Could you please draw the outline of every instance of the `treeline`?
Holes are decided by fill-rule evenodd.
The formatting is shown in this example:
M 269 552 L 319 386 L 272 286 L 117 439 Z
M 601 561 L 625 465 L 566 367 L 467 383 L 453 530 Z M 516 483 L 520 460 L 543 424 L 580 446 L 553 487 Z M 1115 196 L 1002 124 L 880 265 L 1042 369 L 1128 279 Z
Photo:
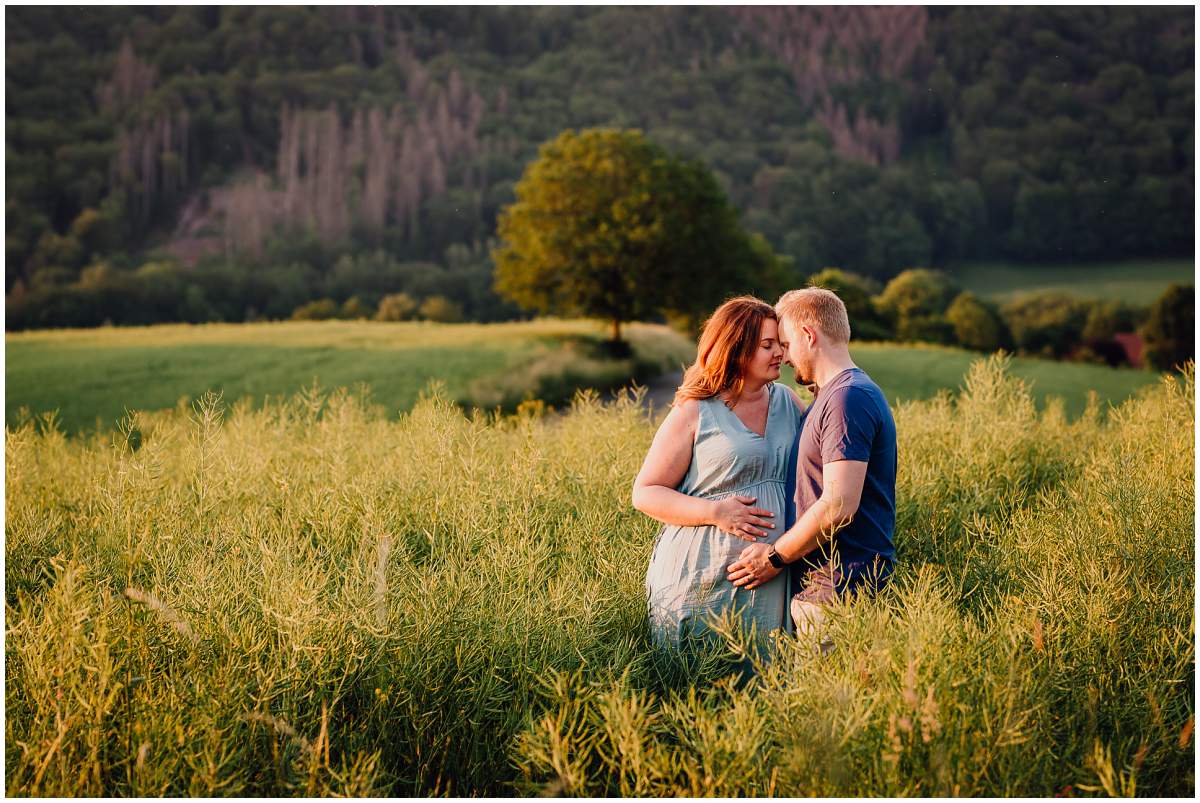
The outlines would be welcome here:
M 712 168 L 746 224 L 790 263 L 797 281 L 831 263 L 883 281 L 912 265 L 942 265 L 961 258 L 1074 259 L 1191 254 L 1193 249 L 1193 18 L 1184 8 L 451 8 L 15 7 L 6 15 L 7 152 L 6 285 L 11 325 L 85 325 L 82 321 L 134 323 L 156 316 L 128 298 L 141 290 L 94 299 L 88 287 L 142 286 L 147 274 L 169 274 L 178 319 L 289 315 L 299 305 L 325 296 L 340 302 L 376 291 L 353 287 L 345 299 L 335 277 L 343 258 L 388 266 L 406 275 L 386 291 L 445 296 L 480 321 L 513 314 L 491 292 L 489 243 L 498 213 L 513 198 L 513 186 L 540 144 L 568 127 L 640 127 L 655 142 Z M 463 276 L 478 287 L 454 289 Z
M 1002 350 L 1038 357 L 1104 364 L 1114 367 L 1143 363 L 1159 370 L 1173 370 L 1194 358 L 1194 286 L 1170 285 L 1163 295 L 1147 308 L 1112 300 L 1081 299 L 1058 292 L 1021 293 L 1001 305 L 962 290 L 949 275 L 930 269 L 906 269 L 883 286 L 868 278 L 831 267 L 810 277 L 808 284 L 836 291 L 846 304 L 854 340 L 921 342 L 955 346 L 987 353 Z
M 103 263 L 90 266 L 75 280 L 41 282 L 41 272 L 29 288 L 19 284 L 7 298 L 7 329 L 12 330 L 53 327 L 90 327 L 108 324 L 140 325 L 177 321 L 189 322 L 244 321 L 298 317 L 338 317 L 334 314 L 316 315 L 313 311 L 344 308 L 357 313 L 367 307 L 373 312 L 387 295 L 403 294 L 413 300 L 414 313 L 400 318 L 421 317 L 446 321 L 467 319 L 486 322 L 526 317 L 517 307 L 500 299 L 492 289 L 492 266 L 485 253 L 460 245 L 450 246 L 442 262 L 401 261 L 381 250 L 341 255 L 326 272 L 316 269 L 332 256 L 313 243 L 294 243 L 290 249 L 275 241 L 258 264 L 207 259 L 188 269 L 172 261 L 149 261 L 131 271 Z M 416 315 L 418 309 L 440 309 L 444 302 L 450 302 L 451 313 Z

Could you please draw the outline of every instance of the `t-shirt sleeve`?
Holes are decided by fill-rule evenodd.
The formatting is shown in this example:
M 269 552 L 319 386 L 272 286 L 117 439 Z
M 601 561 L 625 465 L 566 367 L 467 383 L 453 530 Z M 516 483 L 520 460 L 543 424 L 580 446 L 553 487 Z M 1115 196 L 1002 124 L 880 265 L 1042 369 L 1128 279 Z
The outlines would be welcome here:
M 868 462 L 879 425 L 878 411 L 868 393 L 859 388 L 851 387 L 835 391 L 833 396 L 827 400 L 821 423 L 821 448 L 822 464 L 844 460 Z

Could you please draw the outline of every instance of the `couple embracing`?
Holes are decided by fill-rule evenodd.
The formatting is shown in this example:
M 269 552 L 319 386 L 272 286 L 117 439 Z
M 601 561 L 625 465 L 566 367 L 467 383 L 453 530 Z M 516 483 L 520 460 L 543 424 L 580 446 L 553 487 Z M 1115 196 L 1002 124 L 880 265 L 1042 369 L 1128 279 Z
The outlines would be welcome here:
M 692 638 L 705 638 L 715 617 L 739 616 L 744 628 L 764 635 L 774 630 L 819 636 L 825 606 L 843 596 L 877 591 L 891 576 L 894 558 L 896 435 L 894 422 L 882 391 L 849 357 L 850 326 L 844 303 L 829 289 L 808 288 L 785 293 L 774 307 L 754 297 L 735 297 L 718 308 L 704 325 L 695 363 L 689 367 L 633 485 L 634 507 L 662 523 L 646 577 L 652 638 L 663 647 L 679 648 Z M 816 394 L 808 407 L 789 387 L 777 382 L 784 361 L 794 368 L 796 381 Z

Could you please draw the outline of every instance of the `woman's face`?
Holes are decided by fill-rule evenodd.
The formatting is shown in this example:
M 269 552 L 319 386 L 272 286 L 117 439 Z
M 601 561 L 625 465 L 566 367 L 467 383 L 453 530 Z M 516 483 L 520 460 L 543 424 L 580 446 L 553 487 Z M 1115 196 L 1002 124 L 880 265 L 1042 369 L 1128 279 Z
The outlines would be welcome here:
M 747 367 L 746 380 L 751 383 L 763 383 L 778 380 L 780 376 L 780 368 L 784 354 L 779 338 L 777 321 L 770 319 L 765 319 L 761 325 L 758 345 Z

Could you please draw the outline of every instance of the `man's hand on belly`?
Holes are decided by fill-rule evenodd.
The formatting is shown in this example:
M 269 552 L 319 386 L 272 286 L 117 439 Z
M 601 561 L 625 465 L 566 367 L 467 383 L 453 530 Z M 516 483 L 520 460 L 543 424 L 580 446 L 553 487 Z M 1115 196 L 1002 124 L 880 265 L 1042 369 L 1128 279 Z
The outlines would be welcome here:
M 747 546 L 741 553 L 738 559 L 728 567 L 727 579 L 736 586 L 749 590 L 754 589 L 774 578 L 781 570 L 772 566 L 767 556 L 771 547 L 767 544 L 758 543 Z

